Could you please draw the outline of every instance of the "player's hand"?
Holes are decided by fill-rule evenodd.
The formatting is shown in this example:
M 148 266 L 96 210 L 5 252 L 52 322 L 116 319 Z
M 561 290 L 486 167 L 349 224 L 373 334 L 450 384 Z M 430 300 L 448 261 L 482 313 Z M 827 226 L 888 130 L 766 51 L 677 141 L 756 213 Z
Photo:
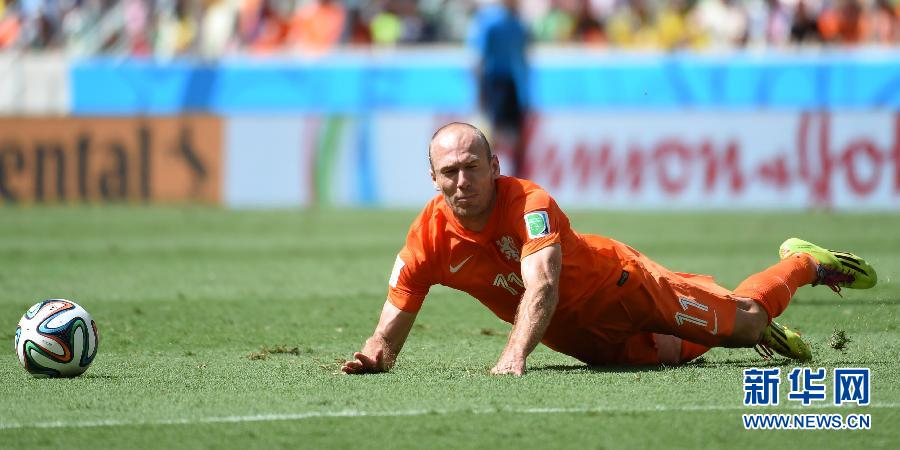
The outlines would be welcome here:
M 524 358 L 518 358 L 502 356 L 495 366 L 491 370 L 491 375 L 507 375 L 522 376 L 525 372 L 525 368 L 526 366 Z
M 360 352 L 357 352 L 353 354 L 354 359 L 346 361 L 342 366 L 341 369 L 345 374 L 354 374 L 375 373 L 384 371 L 384 352 L 380 348 L 372 358 Z

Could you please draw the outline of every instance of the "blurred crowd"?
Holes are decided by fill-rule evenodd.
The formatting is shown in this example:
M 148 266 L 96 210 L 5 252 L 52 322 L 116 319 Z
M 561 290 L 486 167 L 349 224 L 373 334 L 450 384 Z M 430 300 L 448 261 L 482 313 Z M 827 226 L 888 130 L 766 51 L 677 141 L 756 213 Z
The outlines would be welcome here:
M 306 52 L 323 53 L 339 46 L 387 46 L 465 42 L 473 14 L 491 0 L 20 0 L 0 0 L 0 49 L 62 49 L 77 55 L 104 53 L 161 56 L 194 55 L 211 58 L 234 53 Z M 779 47 L 803 45 L 900 45 L 900 0 L 521 0 L 518 13 L 530 29 L 533 42 L 567 43 L 613 48 L 673 50 L 678 49 L 724 49 L 748 47 Z

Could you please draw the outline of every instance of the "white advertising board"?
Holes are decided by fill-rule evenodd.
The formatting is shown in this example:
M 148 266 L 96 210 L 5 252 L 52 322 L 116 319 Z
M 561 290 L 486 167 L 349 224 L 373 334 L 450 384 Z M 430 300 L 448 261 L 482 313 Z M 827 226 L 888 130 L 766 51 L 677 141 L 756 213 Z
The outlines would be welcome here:
M 900 205 L 900 115 L 886 112 L 807 113 L 785 112 L 733 113 L 694 113 L 675 112 L 647 114 L 557 114 L 541 118 L 530 131 L 527 176 L 546 188 L 564 204 L 572 206 L 615 208 L 775 208 L 897 209 Z
M 888 111 L 852 112 L 671 112 L 645 113 L 558 113 L 535 118 L 528 130 L 526 176 L 545 187 L 564 207 L 619 209 L 677 208 L 694 209 L 801 209 L 813 207 L 846 210 L 900 210 L 900 114 Z M 381 113 L 366 117 L 230 118 L 226 126 L 226 203 L 233 206 L 304 206 L 312 204 L 378 207 L 419 207 L 435 194 L 428 175 L 427 146 L 434 129 L 450 121 L 475 118 L 409 113 Z

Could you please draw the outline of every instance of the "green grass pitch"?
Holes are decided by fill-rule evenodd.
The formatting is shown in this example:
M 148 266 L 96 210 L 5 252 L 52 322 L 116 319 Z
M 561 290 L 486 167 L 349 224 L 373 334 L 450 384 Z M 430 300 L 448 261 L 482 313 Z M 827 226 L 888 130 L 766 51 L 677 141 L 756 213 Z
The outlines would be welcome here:
M 0 360 L 0 448 L 58 447 L 265 448 L 279 447 L 680 448 L 900 448 L 900 328 L 900 289 L 893 279 L 900 269 L 900 215 L 803 213 L 572 213 L 572 223 L 578 231 L 602 234 L 627 242 L 668 267 L 681 271 L 712 274 L 727 288 L 777 260 L 777 245 L 792 234 L 833 248 L 853 251 L 868 259 L 879 271 L 879 286 L 869 291 L 843 291 L 843 299 L 825 288 L 802 288 L 781 320 L 803 332 L 813 346 L 815 361 L 804 365 L 782 360 L 764 362 L 751 349 L 714 349 L 698 363 L 676 368 L 591 368 L 540 346 L 529 359 L 529 373 L 522 378 L 488 376 L 510 328 L 465 294 L 438 287 L 433 288 L 393 373 L 357 377 L 339 374 L 339 360 L 350 356 L 371 332 L 384 299 L 389 272 L 415 211 L 232 211 L 213 209 L 114 207 L 0 208 L 0 342 L 7 342 Z M 97 321 L 101 339 L 98 359 L 83 377 L 67 380 L 32 379 L 18 364 L 12 347 L 16 322 L 31 304 L 53 296 L 74 299 L 87 308 Z M 753 409 L 742 407 L 742 368 L 771 365 L 816 367 L 835 367 L 872 368 L 872 407 L 802 408 L 787 399 L 788 381 L 782 374 L 782 406 Z M 871 413 L 871 431 L 749 431 L 742 429 L 742 412 L 808 412 Z M 852 340 L 843 352 L 827 344 L 834 330 L 845 330 Z

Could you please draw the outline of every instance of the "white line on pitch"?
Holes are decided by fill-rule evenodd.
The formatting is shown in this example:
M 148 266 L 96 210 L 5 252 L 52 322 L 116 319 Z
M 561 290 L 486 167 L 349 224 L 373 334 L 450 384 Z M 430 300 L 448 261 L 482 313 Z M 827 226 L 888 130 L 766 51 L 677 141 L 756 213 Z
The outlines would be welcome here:
M 151 420 L 126 420 L 108 419 L 70 422 L 58 421 L 23 423 L 0 423 L 0 431 L 37 428 L 88 428 L 103 427 L 184 425 L 292 421 L 321 418 L 399 417 L 410 416 L 463 414 L 473 414 L 477 415 L 502 413 L 525 414 L 573 414 L 606 413 L 675 412 L 742 411 L 749 413 L 781 413 L 784 409 L 799 410 L 807 410 L 811 408 L 832 408 L 845 409 L 826 404 L 806 406 L 794 405 L 773 408 L 755 408 L 740 406 L 708 405 L 683 405 L 679 406 L 661 405 L 646 407 L 628 407 L 608 406 L 573 408 L 513 408 L 463 409 L 444 410 L 438 409 L 426 409 L 399 411 L 361 411 L 355 410 L 333 411 L 315 411 L 300 413 L 278 414 L 265 414 L 241 416 L 221 416 Z M 900 404 L 892 403 L 884 403 L 852 408 L 846 408 L 847 412 L 862 413 L 869 408 L 882 409 L 899 409 Z

